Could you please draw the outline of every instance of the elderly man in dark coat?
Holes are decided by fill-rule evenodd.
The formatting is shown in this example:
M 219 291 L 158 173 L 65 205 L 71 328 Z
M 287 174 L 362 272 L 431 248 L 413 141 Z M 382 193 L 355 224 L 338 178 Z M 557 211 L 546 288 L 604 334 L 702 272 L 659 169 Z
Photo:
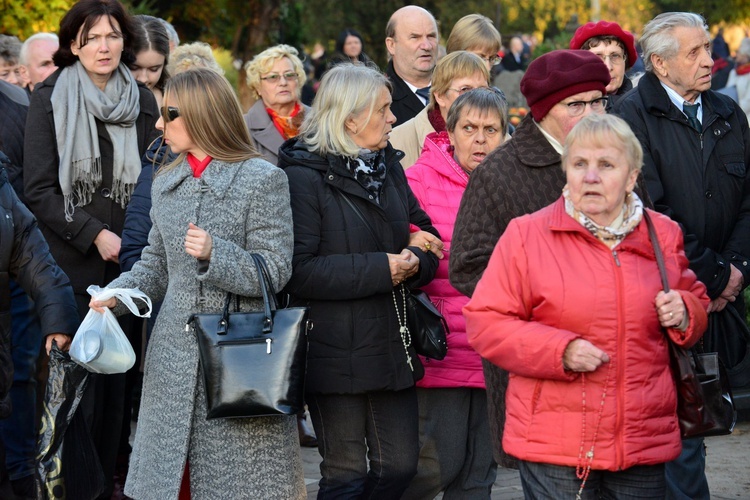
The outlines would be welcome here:
M 691 268 L 705 285 L 712 301 L 709 307 L 710 316 L 719 315 L 726 308 L 736 308 L 744 319 L 744 307 L 741 292 L 750 277 L 750 178 L 747 170 L 750 163 L 750 135 L 746 115 L 730 98 L 710 90 L 713 63 L 710 52 L 710 40 L 705 20 L 697 14 L 674 12 L 661 14 L 645 25 L 641 41 L 646 72 L 636 90 L 621 99 L 614 110 L 628 121 L 644 148 L 644 174 L 648 190 L 656 209 L 670 216 L 683 226 L 686 253 Z M 682 456 L 667 465 L 668 498 L 709 498 L 709 493 L 704 471 L 705 459 L 703 443 L 701 438 L 684 440 Z

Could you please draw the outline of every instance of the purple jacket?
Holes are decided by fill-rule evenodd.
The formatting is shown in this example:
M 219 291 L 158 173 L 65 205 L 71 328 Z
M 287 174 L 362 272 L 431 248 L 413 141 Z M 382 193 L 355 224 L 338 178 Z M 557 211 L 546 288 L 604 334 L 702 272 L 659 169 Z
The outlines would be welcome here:
M 450 331 L 448 338 L 448 353 L 443 361 L 422 358 L 425 369 L 425 377 L 417 383 L 417 387 L 458 387 L 485 388 L 481 358 L 468 344 L 462 308 L 470 300 L 450 285 L 448 277 L 449 259 L 452 235 L 461 199 L 470 177 L 454 160 L 447 132 L 429 134 L 426 138 L 422 153 L 416 163 L 405 172 L 410 186 L 421 206 L 430 217 L 434 226 L 443 237 L 445 258 L 440 261 L 434 280 L 422 288 L 430 297 L 447 321 Z

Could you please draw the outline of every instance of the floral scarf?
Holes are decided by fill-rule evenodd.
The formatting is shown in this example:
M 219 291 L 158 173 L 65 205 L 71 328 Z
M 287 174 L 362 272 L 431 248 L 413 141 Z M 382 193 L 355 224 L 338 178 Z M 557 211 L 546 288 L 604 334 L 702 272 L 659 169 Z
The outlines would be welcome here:
M 615 221 L 615 227 L 609 226 L 602 226 L 596 223 L 584 214 L 575 208 L 569 197 L 569 191 L 566 185 L 563 191 L 566 213 L 577 221 L 593 235 L 611 249 L 615 248 L 624 238 L 636 228 L 642 219 L 643 215 L 643 203 L 635 192 L 628 193 L 622 208 L 622 213 Z
M 297 136 L 304 117 L 304 112 L 298 101 L 297 102 L 290 116 L 286 117 L 281 116 L 272 109 L 267 107 L 266 110 L 274 125 L 284 139 L 284 141 Z

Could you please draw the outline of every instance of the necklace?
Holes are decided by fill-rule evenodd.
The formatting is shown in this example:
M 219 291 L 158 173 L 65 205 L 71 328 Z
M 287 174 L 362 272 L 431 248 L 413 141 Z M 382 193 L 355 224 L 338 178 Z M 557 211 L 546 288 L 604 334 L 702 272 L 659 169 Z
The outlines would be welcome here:
M 412 363 L 412 359 L 409 353 L 408 349 L 411 345 L 411 336 L 407 324 L 407 316 L 406 293 L 404 285 L 401 284 L 400 289 L 403 300 L 403 321 L 399 310 L 399 306 L 395 290 L 392 290 L 392 295 L 400 328 L 399 330 L 401 338 L 406 354 L 406 358 L 412 372 L 415 370 Z
M 611 360 L 608 364 L 601 400 L 591 444 L 591 448 L 584 456 L 584 452 L 586 432 L 586 373 L 581 373 L 582 399 L 582 419 L 581 442 L 579 452 L 578 463 L 576 467 L 576 474 L 577 478 L 582 480 L 579 490 L 576 496 L 576 500 L 581 500 L 582 493 L 589 476 L 594 457 L 594 450 L 604 408 L 604 404 L 607 392 L 607 388 L 610 377 L 612 362 Z

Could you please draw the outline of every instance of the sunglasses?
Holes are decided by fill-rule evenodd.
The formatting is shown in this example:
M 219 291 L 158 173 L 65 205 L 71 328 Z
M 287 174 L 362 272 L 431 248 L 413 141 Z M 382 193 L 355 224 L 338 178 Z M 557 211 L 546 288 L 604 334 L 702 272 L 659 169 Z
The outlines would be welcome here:
M 178 107 L 167 106 L 160 109 L 161 116 L 165 123 L 171 122 L 180 116 Z

